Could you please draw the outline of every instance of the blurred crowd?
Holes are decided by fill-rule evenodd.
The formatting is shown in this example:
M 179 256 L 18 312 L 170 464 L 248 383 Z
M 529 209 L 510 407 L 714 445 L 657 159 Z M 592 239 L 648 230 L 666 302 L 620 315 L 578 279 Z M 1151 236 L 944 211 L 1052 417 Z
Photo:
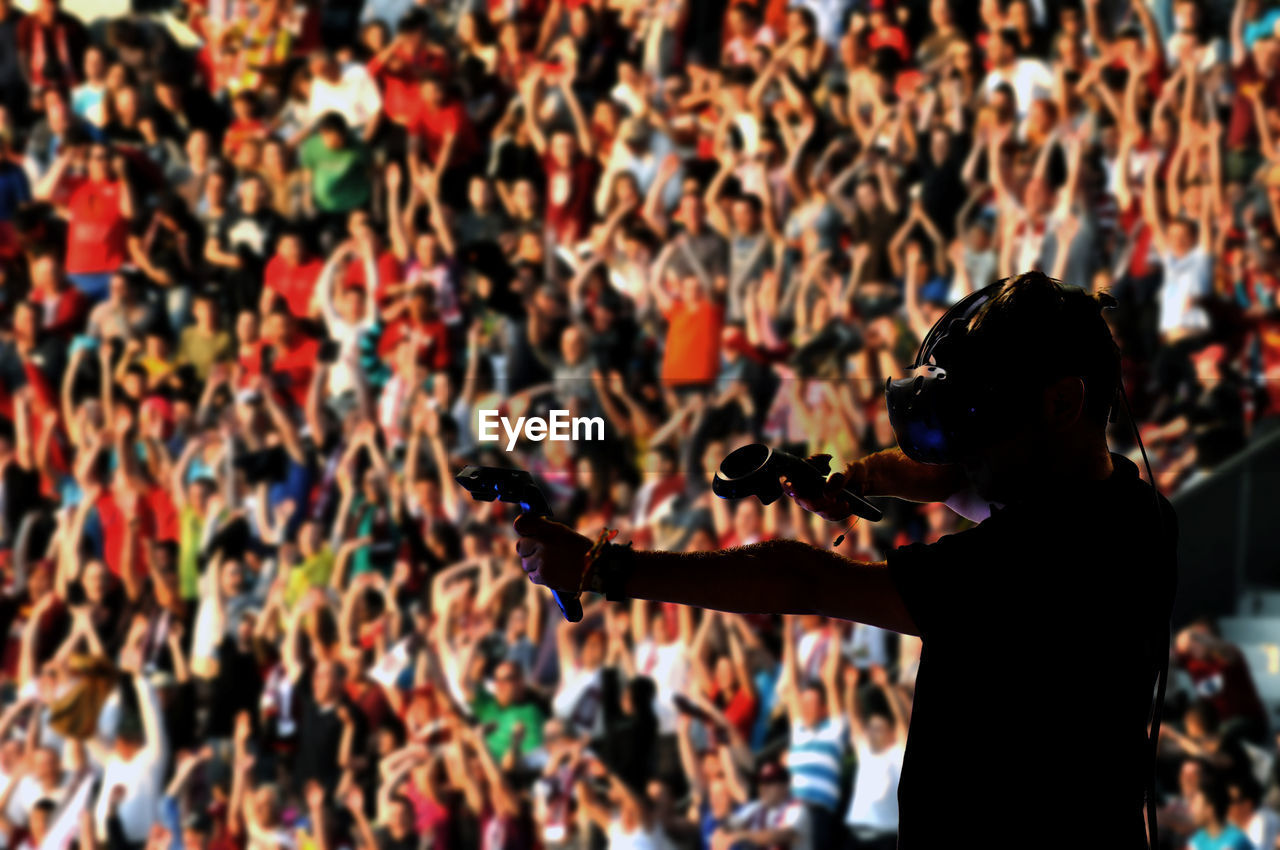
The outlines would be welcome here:
M 1191 486 L 1280 423 L 1280 10 L 1264 0 L 981 0 L 188 0 L 187 5 L 141 0 L 119 18 L 84 20 L 52 0 L 0 0 L 0 622 L 7 630 L 0 723 L 0 838 L 13 850 L 417 850 L 421 848 L 893 848 L 897 789 L 920 641 L 823 618 L 739 617 L 677 606 L 588 602 L 582 623 L 566 624 L 548 595 L 525 582 L 513 549 L 513 505 L 472 502 L 451 478 L 466 462 L 532 471 L 560 518 L 591 537 L 607 526 L 637 546 L 702 551 L 788 535 L 862 559 L 963 528 L 942 505 L 887 504 L 885 521 L 840 530 L 793 506 L 712 498 L 707 481 L 725 452 L 753 439 L 842 462 L 894 445 L 881 387 L 909 367 L 922 336 L 951 303 L 993 280 L 1032 268 L 1119 300 L 1107 317 L 1122 348 L 1127 404 L 1112 424 L 1112 448 L 1136 458 L 1139 430 L 1165 494 Z M 1274 850 L 1280 825 L 1275 739 L 1242 655 L 1206 620 L 1180 631 L 1159 758 L 1163 845 Z M 519 420 L 555 410 L 604 421 L 600 440 L 482 439 L 480 410 Z M 1063 675 L 1063 687 L 1088 687 L 1085 673 L 1011 670 L 1008 694 L 955 694 L 1019 713 L 1018 675 Z M 1078 801 L 1045 800 L 1053 818 L 1089 803 L 1086 783 Z M 981 822 L 998 831 L 999 795 Z

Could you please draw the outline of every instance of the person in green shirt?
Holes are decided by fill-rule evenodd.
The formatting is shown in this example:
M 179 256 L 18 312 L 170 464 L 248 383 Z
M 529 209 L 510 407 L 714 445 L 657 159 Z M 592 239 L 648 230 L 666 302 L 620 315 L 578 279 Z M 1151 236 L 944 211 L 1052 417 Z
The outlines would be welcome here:
M 182 330 L 178 343 L 177 362 L 179 366 L 191 366 L 197 378 L 202 383 L 208 380 L 215 365 L 233 359 L 235 352 L 235 343 L 231 334 L 220 325 L 216 304 L 213 295 L 207 291 L 200 291 L 195 297 L 192 310 L 195 322 Z
M 312 205 L 318 213 L 342 215 L 368 204 L 371 196 L 370 159 L 368 150 L 364 144 L 350 134 L 345 120 L 338 112 L 329 112 L 321 116 L 316 125 L 316 132 L 304 141 L 300 149 L 300 164 L 307 174 Z
M 331 542 L 323 539 L 315 522 L 308 520 L 300 528 L 297 538 L 299 559 L 289 567 L 287 577 L 285 591 L 285 602 L 287 606 L 294 606 L 312 587 L 323 587 L 329 583 L 336 561 L 336 554 Z
M 217 485 L 214 479 L 206 475 L 190 476 L 193 461 L 212 443 L 206 435 L 196 435 L 187 442 L 174 467 L 171 487 L 179 519 L 178 568 L 179 591 L 182 599 L 190 601 L 199 597 L 200 557 L 205 541 L 207 527 L 212 518 L 213 499 Z
M 518 746 L 520 755 L 526 755 L 542 746 L 545 715 L 542 709 L 526 695 L 521 669 L 517 663 L 506 661 L 498 665 L 494 674 L 494 684 L 492 692 L 485 689 L 482 683 L 477 684 L 472 702 L 472 712 L 482 726 L 493 724 L 485 739 L 491 753 L 498 761 L 514 746 Z

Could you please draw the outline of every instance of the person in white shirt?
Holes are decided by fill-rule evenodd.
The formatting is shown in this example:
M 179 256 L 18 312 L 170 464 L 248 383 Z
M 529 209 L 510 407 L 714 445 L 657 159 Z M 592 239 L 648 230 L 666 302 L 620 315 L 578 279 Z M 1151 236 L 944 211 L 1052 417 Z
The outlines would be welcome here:
M 604 631 L 593 629 L 584 632 L 566 621 L 557 625 L 557 646 L 561 674 L 559 684 L 552 701 L 552 712 L 565 724 L 573 735 L 594 735 L 603 731 L 601 707 L 602 703 L 602 675 L 606 644 Z M 580 639 L 580 648 L 576 645 Z
M 316 288 L 316 294 L 328 334 L 338 347 L 338 354 L 330 368 L 328 390 L 331 397 L 337 397 L 348 391 L 354 392 L 357 386 L 356 379 L 360 372 L 360 345 L 362 338 L 378 324 L 376 291 L 378 287 L 378 274 L 371 241 L 352 239 L 338 246 L 328 260 L 320 275 Z M 358 255 L 362 260 L 365 272 L 365 287 L 344 286 L 340 293 L 335 291 L 339 273 L 346 269 L 348 258 Z
M 608 850 L 668 850 L 671 845 L 657 817 L 651 801 L 636 789 L 631 788 L 587 750 L 582 757 L 587 770 L 579 772 L 575 787 L 576 795 L 580 806 L 587 816 L 606 836 Z M 587 777 L 608 782 L 608 794 L 602 796 Z
M 105 755 L 100 793 L 93 808 L 93 822 L 98 841 L 108 841 L 108 822 L 113 816 L 118 818 L 121 830 L 127 841 L 140 845 L 147 840 L 153 823 L 157 822 L 159 805 L 164 789 L 164 773 L 167 757 L 167 742 L 157 694 L 144 675 L 135 670 L 131 680 L 137 692 L 140 725 L 129 715 L 122 716 L 111 751 Z
M 1280 814 L 1272 809 L 1261 806 L 1262 794 L 1262 787 L 1251 775 L 1244 775 L 1231 781 L 1228 786 L 1228 790 L 1231 802 L 1228 811 L 1228 819 L 1246 834 L 1248 839 L 1257 850 L 1274 850 L 1280 842 Z
M 654 709 L 658 719 L 660 736 L 675 735 L 677 714 L 673 701 L 675 695 L 683 692 L 689 676 L 688 646 L 692 638 L 692 622 L 689 608 L 682 606 L 678 609 L 680 627 L 678 635 L 672 635 L 662 608 L 648 609 L 647 604 L 640 600 L 633 600 L 631 618 L 635 651 L 635 673 L 650 678 L 656 686 Z
M 897 843 L 898 821 L 898 785 L 905 749 L 904 737 L 898 731 L 905 729 L 906 723 L 899 692 L 890 684 L 883 668 L 875 667 L 871 675 L 873 683 L 884 697 L 890 712 L 888 716 L 881 712 L 871 712 L 864 720 L 857 700 L 857 685 L 859 678 L 857 668 L 851 668 L 847 679 L 850 731 L 850 740 L 857 757 L 857 766 L 851 798 L 845 821 L 858 847 L 873 850 L 893 850 Z
M 809 811 L 804 804 L 790 795 L 790 776 L 786 768 L 776 762 L 769 762 L 762 767 L 757 776 L 758 798 L 743 805 L 730 816 L 725 826 L 713 833 L 711 841 L 711 850 L 727 850 L 740 844 L 757 847 L 780 847 L 789 850 L 820 850 L 813 845 Z
M 14 827 L 25 828 L 30 827 L 30 817 L 37 804 L 44 800 L 52 801 L 55 806 L 59 805 L 65 797 L 67 783 L 59 752 L 53 748 L 42 746 L 30 755 L 30 772 L 17 779 L 13 792 L 9 797 L 4 813 L 5 820 Z
M 364 138 L 368 138 L 369 132 L 376 126 L 373 122 L 381 109 L 382 97 L 376 84 L 363 64 L 353 62 L 341 63 L 328 51 L 315 51 L 310 60 L 311 78 L 307 112 L 310 121 L 315 121 L 329 111 L 340 113 L 351 128 Z
M 1039 60 L 1018 56 L 1017 51 L 1018 38 L 1013 30 L 1001 30 L 990 39 L 989 48 L 991 67 L 982 85 L 983 92 L 989 94 L 1005 83 L 1011 87 L 1015 96 L 1015 108 L 1019 119 L 1025 118 L 1034 100 L 1053 97 L 1054 77 L 1045 64 Z
M 1142 201 L 1144 220 L 1151 232 L 1152 245 L 1163 266 L 1163 281 L 1159 295 L 1159 312 L 1158 329 L 1163 341 L 1169 345 L 1193 339 L 1209 329 L 1209 316 L 1198 300 L 1210 294 L 1212 283 L 1212 228 L 1208 219 L 1210 205 L 1204 203 L 1199 223 L 1188 218 L 1177 218 L 1165 224 L 1162 220 L 1157 201 L 1165 194 L 1157 190 L 1157 168 L 1149 168 L 1145 174 Z

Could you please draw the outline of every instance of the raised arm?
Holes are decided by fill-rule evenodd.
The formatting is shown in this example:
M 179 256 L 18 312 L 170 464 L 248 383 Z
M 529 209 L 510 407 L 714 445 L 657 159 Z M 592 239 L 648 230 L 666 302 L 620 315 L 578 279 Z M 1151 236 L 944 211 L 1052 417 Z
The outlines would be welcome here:
M 548 145 L 546 136 L 541 127 L 537 115 L 538 106 L 541 96 L 542 80 L 539 72 L 535 69 L 521 85 L 521 95 L 524 102 L 523 118 L 530 136 L 530 141 L 539 155 L 545 155 Z
M 1249 54 L 1244 40 L 1245 18 L 1247 4 L 1246 0 L 1235 0 L 1229 26 L 1229 34 L 1232 66 L 1237 68 L 1243 65 L 1248 58 Z
M 1167 254 L 1167 236 L 1157 204 L 1158 193 L 1156 186 L 1156 180 L 1159 169 L 1154 165 L 1150 165 L 1145 169 L 1142 207 L 1145 223 L 1152 231 L 1152 242 L 1158 253 L 1162 255 Z

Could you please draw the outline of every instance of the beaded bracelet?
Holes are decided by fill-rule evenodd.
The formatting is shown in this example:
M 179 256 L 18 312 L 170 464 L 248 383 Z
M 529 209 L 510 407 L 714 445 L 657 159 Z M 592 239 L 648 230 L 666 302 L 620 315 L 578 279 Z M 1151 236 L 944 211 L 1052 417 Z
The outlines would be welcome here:
M 605 527 L 584 557 L 584 565 L 579 584 L 578 592 L 582 594 L 587 588 L 589 576 L 607 545 L 618 533 L 619 529 L 609 529 Z

